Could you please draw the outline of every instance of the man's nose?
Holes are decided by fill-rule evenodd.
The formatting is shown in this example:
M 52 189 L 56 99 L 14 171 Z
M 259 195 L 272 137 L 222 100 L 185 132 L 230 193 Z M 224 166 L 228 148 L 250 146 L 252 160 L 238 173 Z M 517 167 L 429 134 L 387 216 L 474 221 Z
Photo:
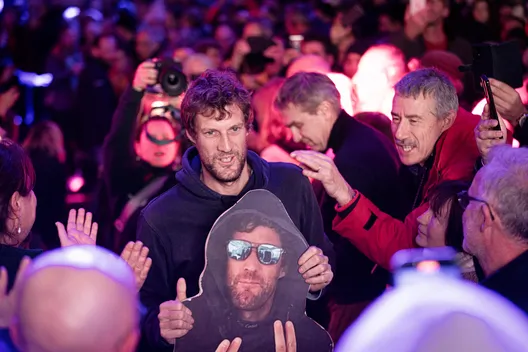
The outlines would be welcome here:
M 218 150 L 226 153 L 231 151 L 231 142 L 228 135 L 226 134 L 225 134 L 221 136 L 220 139 L 218 146 Z
M 296 128 L 292 128 L 291 130 L 292 136 L 294 142 L 297 143 L 301 142 L 302 137 L 298 130 Z
M 254 250 L 252 250 L 251 254 L 246 259 L 244 262 L 244 269 L 247 271 L 257 271 L 255 270 L 259 267 L 260 263 L 258 259 L 257 252 Z
M 402 141 L 406 139 L 408 135 L 408 129 L 405 122 L 404 123 L 403 121 L 398 124 L 397 124 L 395 128 L 393 126 L 393 131 L 394 137 L 397 141 L 398 140 Z

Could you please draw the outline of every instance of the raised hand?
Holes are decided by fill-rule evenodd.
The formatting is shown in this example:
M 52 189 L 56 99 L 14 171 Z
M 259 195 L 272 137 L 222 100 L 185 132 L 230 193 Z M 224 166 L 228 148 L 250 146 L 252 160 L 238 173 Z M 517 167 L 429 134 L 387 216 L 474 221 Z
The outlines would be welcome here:
M 89 212 L 85 214 L 85 210 L 81 208 L 77 212 L 74 208 L 70 210 L 66 229 L 62 223 L 58 222 L 56 224 L 61 245 L 61 247 L 65 247 L 75 245 L 95 245 L 96 243 L 98 228 L 98 224 L 94 221 L 92 225 L 92 213 Z
M 31 261 L 29 257 L 24 257 L 21 262 L 18 269 L 13 287 L 9 293 L 7 292 L 8 284 L 8 275 L 7 270 L 3 267 L 0 268 L 0 328 L 4 328 L 8 327 L 12 319 L 14 313 L 15 305 L 15 300 L 17 296 L 20 286 L 20 282 L 23 275 Z
M 310 285 L 310 291 L 314 292 L 322 289 L 330 283 L 334 276 L 327 256 L 323 254 L 322 250 L 313 246 L 308 248 L 298 261 L 299 271 L 305 280 L 306 283 Z
M 168 343 L 173 344 L 175 343 L 176 339 L 183 337 L 193 328 L 194 321 L 191 310 L 184 306 L 181 302 L 186 299 L 186 283 L 184 279 L 180 278 L 177 283 L 177 298 L 174 300 L 165 302 L 160 305 L 160 312 L 158 316 L 160 324 L 160 331 L 161 335 Z
M 290 155 L 300 163 L 303 170 L 303 174 L 310 178 L 320 181 L 325 189 L 326 193 L 337 201 L 340 206 L 344 206 L 354 198 L 354 192 L 337 169 L 331 157 L 318 152 L 307 150 L 301 150 L 299 151 L 295 151 Z
M 489 106 L 485 105 L 480 121 L 474 130 L 476 143 L 484 164 L 486 164 L 489 151 L 494 146 L 506 143 L 506 139 L 507 133 L 505 124 L 501 116 L 499 116 L 499 121 L 492 119 L 490 119 Z M 493 129 L 500 122 L 501 131 L 497 131 Z
M 134 272 L 136 280 L 137 290 L 139 291 L 143 285 L 147 277 L 149 271 L 152 265 L 152 259 L 148 257 L 149 250 L 148 247 L 144 246 L 142 242 L 138 241 L 127 243 L 121 254 L 121 258 L 127 262 Z
M 155 85 L 157 82 L 158 76 L 158 72 L 155 67 L 155 63 L 151 61 L 146 61 L 141 63 L 136 70 L 132 85 L 135 90 L 140 92 L 145 90 L 148 86 Z

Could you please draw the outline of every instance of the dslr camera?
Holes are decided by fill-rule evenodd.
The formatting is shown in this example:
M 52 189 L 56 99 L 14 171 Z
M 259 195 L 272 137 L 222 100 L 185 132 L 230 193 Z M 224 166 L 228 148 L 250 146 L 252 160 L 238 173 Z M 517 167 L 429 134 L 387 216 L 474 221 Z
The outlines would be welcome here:
M 181 70 L 181 66 L 177 63 L 170 59 L 153 59 L 154 65 L 155 63 L 155 68 L 158 72 L 158 78 L 157 82 L 165 94 L 171 97 L 175 97 L 179 96 L 187 90 L 188 84 L 186 77 Z

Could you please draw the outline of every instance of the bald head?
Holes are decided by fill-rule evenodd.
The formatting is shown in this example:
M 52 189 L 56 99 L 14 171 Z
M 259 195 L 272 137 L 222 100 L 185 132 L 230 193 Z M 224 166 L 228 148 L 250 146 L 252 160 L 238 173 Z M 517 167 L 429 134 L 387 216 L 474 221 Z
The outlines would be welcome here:
M 108 352 L 135 351 L 138 335 L 138 304 L 134 276 L 127 264 L 115 255 L 100 248 L 83 246 L 55 250 L 36 260 L 28 270 L 21 284 L 17 306 L 15 324 L 12 328 L 15 340 L 23 352 L 65 351 L 91 352 L 95 351 Z
M 288 78 L 299 72 L 314 72 L 324 74 L 331 73 L 331 68 L 329 64 L 325 59 L 320 56 L 316 55 L 303 55 L 295 60 L 290 66 L 287 71 L 286 77 Z

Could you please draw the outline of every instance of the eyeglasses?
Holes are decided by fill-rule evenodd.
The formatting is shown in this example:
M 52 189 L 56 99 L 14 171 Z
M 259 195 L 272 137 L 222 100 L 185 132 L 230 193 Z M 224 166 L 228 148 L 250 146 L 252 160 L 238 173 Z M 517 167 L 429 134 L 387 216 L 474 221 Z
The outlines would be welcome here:
M 246 260 L 250 255 L 253 249 L 256 249 L 257 257 L 260 263 L 264 265 L 274 265 L 278 263 L 281 257 L 285 252 L 283 249 L 269 244 L 254 245 L 249 242 L 241 240 L 230 240 L 227 245 L 227 251 L 228 257 L 235 260 L 240 261 Z
M 494 216 L 491 210 L 491 208 L 488 202 L 484 200 L 470 196 L 467 191 L 462 191 L 457 194 L 457 198 L 458 202 L 460 205 L 464 210 L 468 207 L 470 202 L 473 201 L 484 203 L 488 208 L 490 212 L 491 219 L 494 221 Z

